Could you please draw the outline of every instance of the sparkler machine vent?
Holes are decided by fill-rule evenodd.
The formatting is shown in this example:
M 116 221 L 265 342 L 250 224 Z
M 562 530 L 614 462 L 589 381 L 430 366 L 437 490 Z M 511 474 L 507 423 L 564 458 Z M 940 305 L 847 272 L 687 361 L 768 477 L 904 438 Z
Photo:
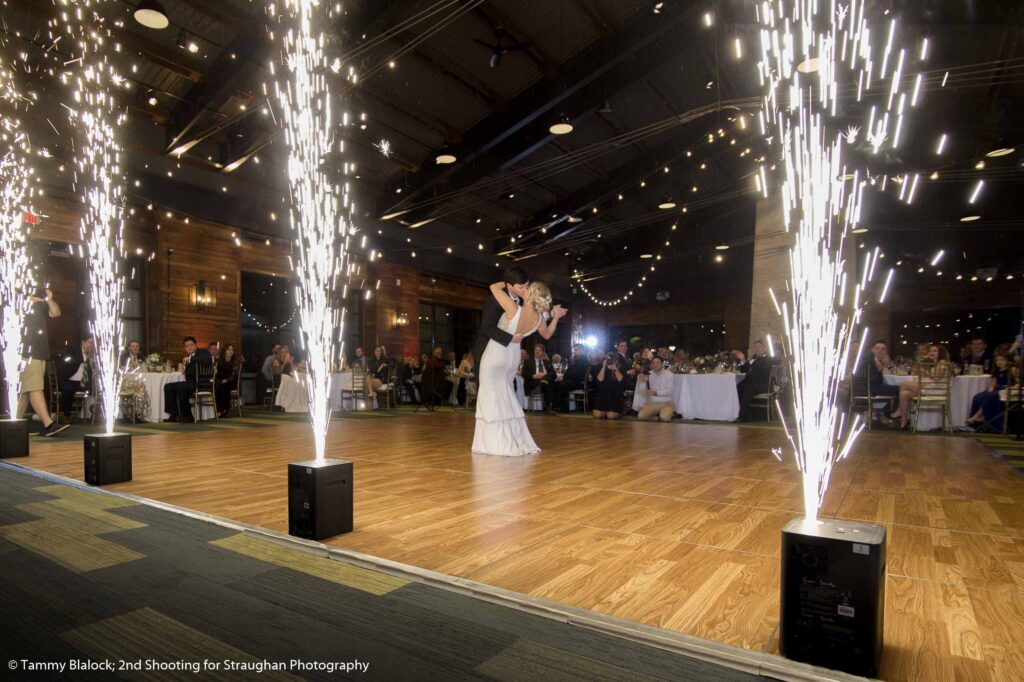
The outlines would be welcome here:
M 884 527 L 867 524 L 830 520 L 809 521 L 802 517 L 791 521 L 782 531 L 780 650 L 787 658 L 873 678 L 878 672 L 882 648 L 886 565 L 886 531 Z

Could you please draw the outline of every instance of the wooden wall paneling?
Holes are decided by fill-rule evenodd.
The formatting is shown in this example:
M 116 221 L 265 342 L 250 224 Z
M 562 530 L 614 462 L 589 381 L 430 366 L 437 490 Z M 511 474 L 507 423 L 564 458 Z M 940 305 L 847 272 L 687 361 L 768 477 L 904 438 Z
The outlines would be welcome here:
M 420 276 L 417 268 L 388 262 L 378 261 L 372 265 L 370 271 L 375 285 L 378 279 L 381 285 L 364 307 L 363 324 L 363 348 L 369 352 L 374 345 L 383 344 L 391 357 L 396 358 L 407 355 L 418 355 L 419 336 L 418 312 L 420 299 L 419 284 Z M 409 317 L 409 325 L 403 328 L 394 328 L 395 317 L 400 311 Z M 350 353 L 355 349 L 347 349 Z

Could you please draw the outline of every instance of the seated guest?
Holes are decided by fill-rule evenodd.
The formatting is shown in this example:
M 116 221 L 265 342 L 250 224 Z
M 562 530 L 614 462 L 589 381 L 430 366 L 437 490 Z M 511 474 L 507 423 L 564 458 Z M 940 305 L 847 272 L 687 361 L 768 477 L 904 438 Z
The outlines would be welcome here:
M 217 369 L 215 379 L 215 400 L 219 417 L 226 417 L 230 408 L 231 392 L 237 388 L 242 365 L 241 357 L 236 354 L 234 343 L 227 343 L 222 346 L 222 351 L 216 361 Z
M 661 357 L 656 356 L 651 360 L 650 373 L 637 382 L 637 391 L 643 391 L 646 401 L 638 413 L 638 420 L 649 420 L 655 418 L 663 422 L 670 422 L 675 411 L 674 400 L 674 375 L 663 368 L 664 363 Z
M 185 366 L 185 381 L 164 384 L 164 394 L 165 410 L 171 416 L 165 421 L 172 422 L 188 423 L 194 421 L 189 399 L 195 395 L 198 379 L 198 370 L 200 366 L 208 367 L 212 365 L 213 361 L 208 350 L 198 347 L 195 337 L 188 336 L 183 339 L 185 355 L 182 361 Z
M 280 374 L 292 376 L 297 368 L 297 364 L 293 356 L 287 346 L 283 346 L 280 359 Z
M 733 355 L 742 363 L 738 370 L 746 375 L 737 386 L 740 404 L 739 421 L 748 421 L 752 418 L 751 405 L 754 396 L 769 392 L 772 363 L 771 358 L 765 355 L 764 343 L 759 338 L 753 344 L 748 357 L 738 350 L 732 351 Z
M 620 362 L 618 353 L 613 352 L 604 357 L 598 370 L 592 376 L 592 381 L 594 388 L 594 398 L 592 414 L 597 419 L 617 419 L 621 417 L 626 386 L 626 374 Z
M 533 357 L 526 360 L 523 365 L 524 390 L 527 396 L 531 395 L 536 388 L 541 392 L 544 409 L 549 412 L 555 411 L 554 396 L 554 388 L 556 376 L 551 363 L 545 356 L 545 348 L 543 344 L 536 343 L 533 350 Z
M 1019 374 L 1016 367 L 1012 367 L 1012 357 L 1007 354 L 999 354 L 994 356 L 994 366 L 989 385 L 986 391 L 980 392 L 973 397 L 969 415 L 965 423 L 977 430 L 984 429 L 999 432 L 1003 430 L 1004 415 L 1000 391 L 1019 384 Z
M 568 361 L 563 374 L 562 380 L 557 383 L 558 403 L 562 409 L 568 410 L 568 398 L 571 393 L 584 388 L 584 384 L 589 368 L 589 361 L 584 352 L 584 348 L 581 344 L 573 345 L 572 356 Z
M 74 394 L 80 391 L 90 391 L 96 366 L 94 341 L 92 335 L 88 335 L 81 342 L 78 350 L 70 350 L 65 357 L 58 375 L 61 413 L 66 417 L 70 417 Z
M 369 361 L 368 369 L 371 375 L 370 383 L 372 392 L 375 392 L 385 386 L 389 380 L 390 366 L 384 353 L 383 345 L 374 347 L 373 356 Z
M 886 383 L 883 372 L 893 365 L 888 352 L 888 346 L 886 341 L 879 339 L 871 347 L 869 353 L 857 362 L 857 372 L 852 379 L 852 389 L 853 395 L 858 397 L 868 395 L 892 398 L 895 402 L 899 396 L 899 387 Z M 873 410 L 873 405 L 869 409 L 869 417 Z
M 118 365 L 121 370 L 133 371 L 145 364 L 145 359 L 141 354 L 141 347 L 139 341 L 135 340 L 131 340 L 119 356 Z
M 356 347 L 354 357 L 350 366 L 354 369 L 368 370 L 369 366 L 369 359 L 364 354 L 363 347 Z
M 944 347 L 936 345 L 931 345 L 925 358 L 915 364 L 914 373 L 920 377 L 919 381 L 926 382 L 947 378 L 951 371 L 948 353 Z M 915 381 L 906 381 L 898 386 L 899 391 L 896 410 L 890 415 L 890 419 L 899 419 L 899 428 L 905 428 L 909 422 L 909 408 L 911 400 L 921 392 L 921 385 Z
M 220 346 L 219 342 L 211 342 L 207 348 L 210 353 L 215 364 L 218 360 L 220 355 Z
M 984 337 L 977 335 L 970 340 L 970 354 L 966 360 L 966 365 L 981 365 L 984 369 L 988 370 L 992 357 L 992 353 L 988 348 Z
M 410 356 L 406 356 L 399 368 L 399 382 L 405 389 L 409 402 L 414 403 L 418 403 L 418 399 L 419 363 L 415 357 Z
M 290 360 L 291 357 L 289 345 L 283 344 L 279 346 L 274 362 L 272 364 L 272 372 L 276 380 L 280 375 L 284 374 L 285 362 L 286 357 Z
M 529 355 L 525 348 L 520 348 L 520 359 L 518 367 L 516 371 L 516 375 L 513 379 L 513 389 L 518 391 L 517 385 L 518 386 L 522 385 L 518 382 L 523 382 L 525 362 L 529 359 Z
M 682 349 L 678 349 L 675 353 L 674 358 L 674 362 L 676 366 L 680 371 L 689 364 L 689 357 L 686 351 Z
M 274 344 L 271 354 L 266 357 L 260 371 L 261 377 L 266 381 L 268 385 L 272 383 L 274 378 L 273 366 L 278 360 L 278 355 L 281 348 L 281 344 Z

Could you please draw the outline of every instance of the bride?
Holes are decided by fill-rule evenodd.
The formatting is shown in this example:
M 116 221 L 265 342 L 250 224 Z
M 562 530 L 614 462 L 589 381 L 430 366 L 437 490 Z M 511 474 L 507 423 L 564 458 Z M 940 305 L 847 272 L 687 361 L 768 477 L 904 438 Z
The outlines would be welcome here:
M 479 370 L 475 433 L 472 448 L 474 453 L 508 456 L 518 456 L 540 452 L 526 425 L 523 410 L 512 386 L 520 360 L 520 343 L 513 340 L 507 347 L 489 339 L 481 359 Z M 498 327 L 517 338 L 525 337 L 537 332 L 546 340 L 554 334 L 558 322 L 568 311 L 560 305 L 551 309 L 551 295 L 548 286 L 540 282 L 534 282 L 529 285 L 521 307 L 507 294 L 505 282 L 497 282 L 489 288 L 504 311 L 498 322 Z

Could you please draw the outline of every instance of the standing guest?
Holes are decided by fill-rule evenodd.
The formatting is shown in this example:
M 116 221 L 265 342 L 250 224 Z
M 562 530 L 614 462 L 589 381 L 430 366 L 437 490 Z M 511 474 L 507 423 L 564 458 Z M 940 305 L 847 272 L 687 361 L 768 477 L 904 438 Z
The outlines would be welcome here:
M 235 346 L 232 342 L 222 345 L 222 351 L 216 361 L 217 368 L 215 378 L 216 383 L 215 390 L 215 400 L 219 417 L 226 417 L 230 408 L 231 392 L 237 388 L 242 365 L 240 356 L 236 354 Z
M 733 355 L 742 363 L 739 368 L 740 372 L 746 375 L 737 386 L 740 405 L 739 421 L 750 421 L 752 417 L 751 404 L 754 396 L 769 392 L 772 363 L 771 359 L 765 355 L 765 348 L 763 342 L 759 339 L 753 343 L 748 356 L 737 350 L 732 351 Z
M 623 403 L 626 386 L 626 375 L 623 367 L 620 362 L 618 353 L 613 352 L 606 355 L 592 380 L 595 390 L 593 416 L 597 419 L 619 419 L 622 415 Z
M 25 363 L 20 375 L 20 393 L 18 403 L 15 409 L 15 418 L 22 419 L 29 404 L 39 417 L 43 427 L 40 436 L 52 437 L 68 428 L 68 424 L 59 425 L 52 420 L 49 414 L 44 390 L 46 363 L 50 355 L 48 336 L 48 319 L 60 317 L 61 311 L 50 290 L 46 289 L 30 295 L 31 307 L 25 318 L 22 340 L 22 352 Z
M 628 351 L 629 345 L 627 340 L 619 340 L 616 345 L 616 351 L 618 358 L 618 363 L 625 372 L 626 378 L 626 386 L 627 390 L 633 390 L 637 381 L 638 371 L 633 366 L 632 358 Z
M 996 354 L 994 358 L 994 366 L 989 385 L 986 391 L 980 392 L 973 397 L 969 415 L 966 420 L 966 424 L 977 429 L 987 428 L 1000 433 L 1004 427 L 1004 413 L 1000 391 L 1019 383 L 1019 375 L 1016 367 L 1012 365 L 1012 356 L 1008 354 Z
M 369 366 L 369 361 L 367 357 L 366 358 L 362 347 L 356 347 L 352 364 L 353 369 L 367 370 Z
M 554 388 L 556 376 L 550 361 L 545 358 L 545 346 L 538 342 L 534 347 L 533 357 L 526 360 L 523 365 L 524 390 L 528 397 L 535 388 L 539 388 L 542 395 L 542 401 L 546 412 L 555 412 L 554 395 Z
M 210 342 L 207 348 L 212 358 L 215 363 L 219 360 L 220 352 L 220 346 L 219 342 Z
M 185 353 L 182 362 L 185 366 L 185 381 L 164 384 L 164 395 L 165 409 L 171 416 L 165 421 L 172 422 L 189 423 L 194 421 L 189 400 L 195 394 L 198 380 L 198 368 L 202 366 L 209 367 L 214 363 L 208 350 L 198 347 L 195 337 L 188 336 L 183 338 L 183 346 Z
M 460 404 L 465 404 L 467 396 L 472 395 L 476 395 L 478 386 L 473 357 L 472 352 L 466 352 L 463 356 L 456 373 L 460 380 L 457 398 Z
M 135 340 L 130 340 L 125 350 L 122 351 L 119 357 L 118 365 L 122 370 L 133 371 L 145 363 L 145 359 L 141 354 L 141 347 L 139 341 Z
M 638 419 L 645 421 L 655 418 L 662 422 L 670 422 L 675 409 L 673 400 L 674 392 L 674 376 L 669 372 L 663 369 L 664 363 L 662 357 L 656 356 L 651 360 L 650 373 L 638 381 L 637 390 L 644 390 L 646 401 L 638 413 Z
M 95 369 L 95 349 L 92 335 L 88 335 L 80 343 L 78 350 L 70 350 L 65 357 L 58 375 L 61 413 L 69 418 L 75 392 L 90 391 Z

